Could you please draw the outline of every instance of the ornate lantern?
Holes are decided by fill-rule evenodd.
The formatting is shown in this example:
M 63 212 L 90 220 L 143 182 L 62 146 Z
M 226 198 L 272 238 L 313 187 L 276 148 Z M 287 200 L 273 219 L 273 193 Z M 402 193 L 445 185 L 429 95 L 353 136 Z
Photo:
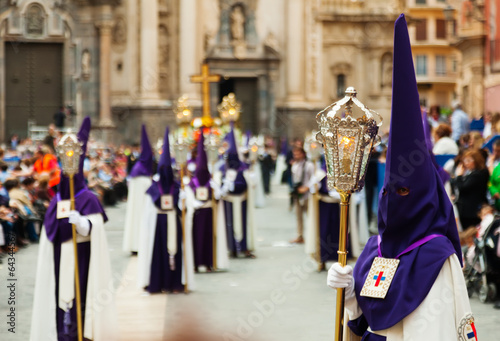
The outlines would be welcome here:
M 259 146 L 257 143 L 253 143 L 250 148 L 249 153 L 249 157 L 252 164 L 256 162 L 258 158 Z
M 224 96 L 222 102 L 217 106 L 220 116 L 222 120 L 225 124 L 238 121 L 240 114 L 241 104 L 237 101 L 234 93 L 230 93 L 226 96 Z
M 316 136 L 318 141 L 322 142 L 325 150 L 325 154 L 329 188 L 348 193 L 356 192 L 362 189 L 367 166 L 372 148 L 380 138 L 377 135 L 382 119 L 378 113 L 365 107 L 356 97 L 357 92 L 352 86 L 346 89 L 346 96 L 341 100 L 327 107 L 316 116 L 320 131 Z M 362 112 L 362 116 L 358 118 L 353 117 L 353 107 L 357 107 Z M 339 116 L 340 112 L 345 112 L 344 118 Z M 341 111 L 342 106 L 346 109 Z
M 316 139 L 313 133 L 313 137 L 312 137 L 306 141 L 306 148 L 309 154 L 310 159 L 314 161 L 316 161 L 320 158 L 322 153 L 322 149 L 321 145 Z
M 60 159 L 63 172 L 67 175 L 70 176 L 77 174 L 79 171 L 79 165 L 80 157 L 82 153 L 82 143 L 78 139 L 76 135 L 71 133 L 63 135 L 57 146 L 57 153 Z
M 182 139 L 179 139 L 174 145 L 175 159 L 177 164 L 181 166 L 181 167 L 186 164 L 187 160 L 188 153 L 189 147 Z
M 207 157 L 209 164 L 213 164 L 218 161 L 219 153 L 220 143 L 217 136 L 212 134 L 205 140 L 205 148 L 207 153 Z
M 177 106 L 174 110 L 176 117 L 177 124 L 181 126 L 190 124 L 192 117 L 192 110 L 190 106 L 188 104 L 188 96 L 186 95 L 182 95 L 184 96 L 179 97 L 177 101 Z

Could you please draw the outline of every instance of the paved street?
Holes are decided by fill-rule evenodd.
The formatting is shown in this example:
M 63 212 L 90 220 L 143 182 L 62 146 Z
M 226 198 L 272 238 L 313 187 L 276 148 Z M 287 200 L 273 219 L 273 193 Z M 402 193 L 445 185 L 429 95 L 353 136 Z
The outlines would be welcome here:
M 155 341 L 160 339 L 158 335 L 170 335 L 179 325 L 179 316 L 187 316 L 203 324 L 204 329 L 223 336 L 223 340 L 300 341 L 304 340 L 329 341 L 333 340 L 335 293 L 325 285 L 326 273 L 317 273 L 315 264 L 309 261 L 302 246 L 291 246 L 286 242 L 295 236 L 294 214 L 288 213 L 286 187 L 278 187 L 267 201 L 268 207 L 257 210 L 257 258 L 253 260 L 245 259 L 232 260 L 229 272 L 196 275 L 196 290 L 188 295 L 145 295 L 135 287 L 133 278 L 135 271 L 135 260 L 121 251 L 125 204 L 106 210 L 111 221 L 106 224 L 115 281 L 121 283 L 123 290 L 119 290 L 117 296 L 122 341 L 131 339 L 132 332 L 136 333 L 135 340 Z M 32 298 L 37 254 L 37 245 L 32 245 L 16 254 L 16 334 L 8 332 L 8 285 L 6 263 L 0 273 L 0 340 L 14 341 L 29 340 Z M 496 340 L 495 333 L 500 323 L 500 311 L 494 310 L 491 304 L 481 304 L 475 296 L 471 301 L 476 318 L 476 324 L 480 340 Z M 159 310 L 147 315 L 145 307 Z M 163 326 L 156 321 L 164 320 Z M 134 320 L 135 324 L 126 321 Z

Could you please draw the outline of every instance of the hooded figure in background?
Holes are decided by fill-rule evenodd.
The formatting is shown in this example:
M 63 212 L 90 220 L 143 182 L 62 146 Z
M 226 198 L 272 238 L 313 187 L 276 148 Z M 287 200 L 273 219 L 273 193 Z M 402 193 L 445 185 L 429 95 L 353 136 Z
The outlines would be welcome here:
M 326 261 L 338 261 L 339 238 L 340 216 L 340 194 L 335 190 L 329 190 L 327 185 L 326 168 L 326 163 L 322 161 L 320 169 L 316 170 L 315 174 L 308 185 L 310 193 L 313 195 L 309 202 L 306 230 L 305 247 L 305 252 L 318 262 L 318 271 L 326 270 Z M 348 259 L 353 257 L 351 245 L 352 241 L 351 234 L 353 230 L 349 225 L 348 247 Z M 350 219 L 349 223 L 353 222 Z
M 145 200 L 142 204 L 143 217 L 144 221 L 141 225 L 138 259 L 138 286 L 145 289 L 152 294 L 164 291 L 171 292 L 183 292 L 186 281 L 185 268 L 187 264 L 189 290 L 193 288 L 192 242 L 187 232 L 186 239 L 187 250 L 183 251 L 183 234 L 181 222 L 181 213 L 177 204 L 179 200 L 180 184 L 174 178 L 169 143 L 169 130 L 167 126 L 164 138 L 163 149 L 158 166 L 158 180 L 153 182 L 147 190 Z
M 426 146 L 411 50 L 405 18 L 402 14 L 396 21 L 394 34 L 393 85 L 391 123 L 384 185 L 379 196 L 378 229 L 379 234 L 369 239 L 353 270 L 350 266 L 342 268 L 338 262 L 330 268 L 327 283 L 334 288 L 345 288 L 345 304 L 351 330 L 363 340 L 419 340 L 438 341 L 477 340 L 476 332 L 461 267 L 462 255 L 452 205 L 444 189 L 443 184 Z
M 238 253 L 242 253 L 249 258 L 256 258 L 252 253 L 254 249 L 254 230 L 253 226 L 254 198 L 254 193 L 250 184 L 250 180 L 246 166 L 239 158 L 233 127 L 226 137 L 229 146 L 226 155 L 226 163 L 222 170 L 222 182 L 221 193 L 227 232 L 228 246 L 232 257 L 237 257 Z
M 82 153 L 79 164 L 79 173 L 74 175 L 75 211 L 68 211 L 70 198 L 69 179 L 65 174 L 61 176 L 59 193 L 52 200 L 45 215 L 44 228 L 41 233 L 35 287 L 30 341 L 51 341 L 60 340 L 69 341 L 78 339 L 77 329 L 74 267 L 75 263 L 72 236 L 72 224 L 76 226 L 79 275 L 83 333 L 84 338 L 97 341 L 117 340 L 117 325 L 114 301 L 112 296 L 104 302 L 99 297 L 99 292 L 109 292 L 113 288 L 111 267 L 106 236 L 103 225 L 108 219 L 98 199 L 86 186 L 83 174 L 83 166 L 91 124 L 87 116 L 83 121 L 77 136 L 82 145 Z
M 129 175 L 128 188 L 128 196 L 124 232 L 123 251 L 135 253 L 138 251 L 139 239 L 139 232 L 144 221 L 144 216 L 143 205 L 146 199 L 146 192 L 151 185 L 153 172 L 153 152 L 148 137 L 145 126 L 142 124 L 141 145 L 141 153 L 139 158 L 133 167 Z
M 186 197 L 186 229 L 192 230 L 194 257 L 194 267 L 197 272 L 202 265 L 208 271 L 216 269 L 227 269 L 229 264 L 226 232 L 225 227 L 223 206 L 211 199 L 213 194 L 211 187 L 215 184 L 212 180 L 208 167 L 207 155 L 204 146 L 204 137 L 201 131 L 197 147 L 196 168 L 194 175 L 191 179 L 190 183 L 185 187 Z M 216 264 L 214 264 L 214 231 L 216 232 L 215 245 Z M 214 230 L 214 214 L 216 213 L 217 222 Z

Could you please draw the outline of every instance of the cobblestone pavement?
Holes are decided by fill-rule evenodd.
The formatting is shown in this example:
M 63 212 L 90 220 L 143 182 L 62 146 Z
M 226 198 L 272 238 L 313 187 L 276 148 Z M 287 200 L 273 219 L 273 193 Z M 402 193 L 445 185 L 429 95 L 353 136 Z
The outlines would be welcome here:
M 201 273 L 196 276 L 196 289 L 188 295 L 174 294 L 167 297 L 166 312 L 158 312 L 165 315 L 164 334 L 169 335 L 179 324 L 179 317 L 184 318 L 188 310 L 190 322 L 197 320 L 208 330 L 222 336 L 224 340 L 323 341 L 332 341 L 334 330 L 335 292 L 326 286 L 326 272 L 318 273 L 315 264 L 305 255 L 303 245 L 290 245 L 287 241 L 295 237 L 294 213 L 288 210 L 286 187 L 279 186 L 267 199 L 267 207 L 256 210 L 257 242 L 256 259 L 232 259 L 229 271 L 217 273 Z M 16 267 L 15 272 L 16 283 L 15 292 L 15 334 L 8 331 L 9 309 L 8 300 L 10 293 L 6 262 L 0 272 L 0 341 L 28 341 L 29 337 L 34 280 L 38 249 L 37 245 L 31 245 L 15 254 Z M 125 210 L 125 203 L 106 209 L 110 220 L 106 225 L 114 276 L 119 279 L 132 258 L 121 251 Z M 497 340 L 499 336 L 494 336 L 500 324 L 500 311 L 493 309 L 491 303 L 481 304 L 475 295 L 471 301 L 480 340 Z M 149 322 L 145 320 L 144 325 L 146 329 Z

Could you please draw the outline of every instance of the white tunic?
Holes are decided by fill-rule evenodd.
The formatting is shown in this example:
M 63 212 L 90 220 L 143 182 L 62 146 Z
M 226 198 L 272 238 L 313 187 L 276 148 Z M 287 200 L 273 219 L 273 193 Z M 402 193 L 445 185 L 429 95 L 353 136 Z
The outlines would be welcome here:
M 116 311 L 114 296 L 115 291 L 113 281 L 107 241 L 104 226 L 102 214 L 93 214 L 85 217 L 92 223 L 92 230 L 90 236 L 91 250 L 85 310 L 85 327 L 83 331 L 83 337 L 96 341 L 113 341 L 118 339 Z M 54 252 L 53 245 L 47 238 L 44 228 L 40 237 L 39 251 L 34 296 L 30 341 L 57 341 L 56 312 L 54 264 Z
M 125 221 L 123 247 L 123 251 L 128 252 L 138 252 L 140 235 L 140 230 L 145 220 L 143 207 L 147 197 L 146 192 L 151 185 L 152 181 L 150 177 L 144 176 L 137 176 L 137 177 L 130 179 L 128 185 L 128 196 Z

